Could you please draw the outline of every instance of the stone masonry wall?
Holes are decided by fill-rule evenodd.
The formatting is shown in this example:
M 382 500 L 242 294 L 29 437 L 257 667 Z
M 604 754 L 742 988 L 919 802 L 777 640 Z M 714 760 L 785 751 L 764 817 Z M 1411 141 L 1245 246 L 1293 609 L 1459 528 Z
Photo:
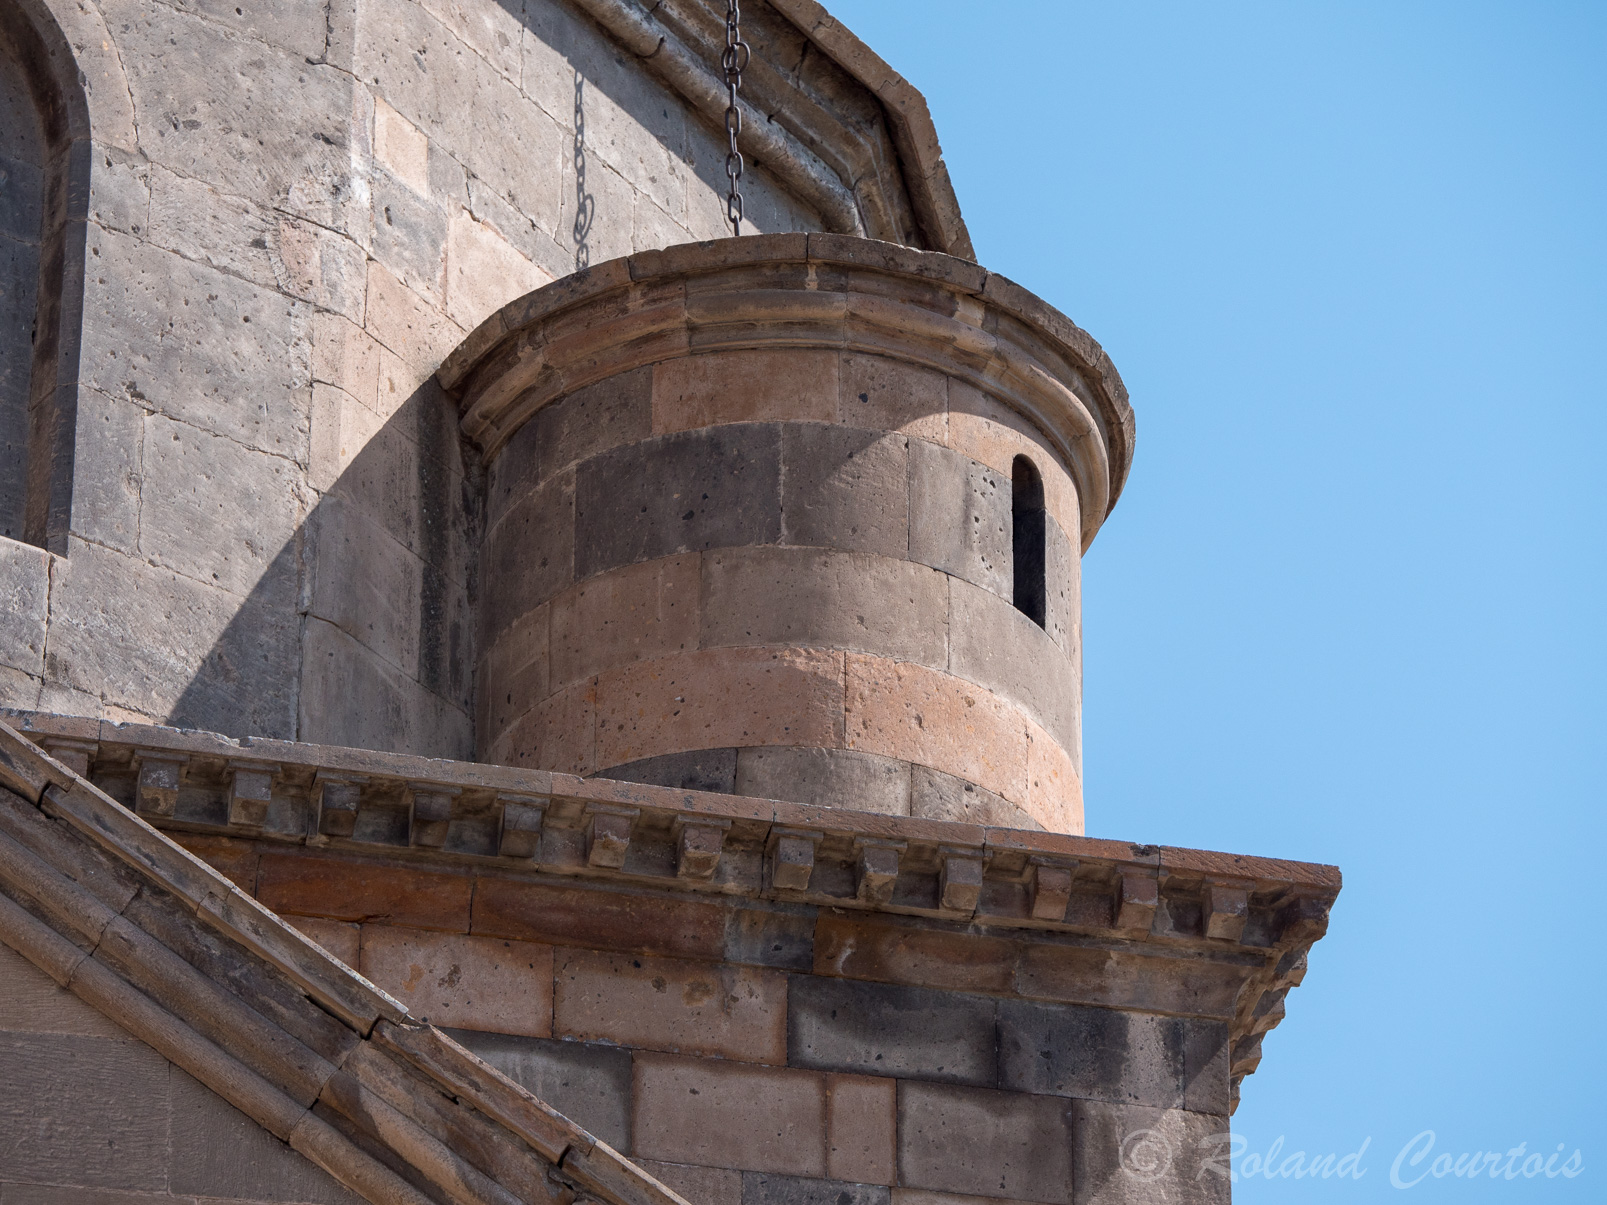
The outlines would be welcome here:
M 462 450 L 454 409 L 430 378 L 443 356 L 495 307 L 588 261 L 723 233 L 723 147 L 713 130 L 560 0 L 340 0 L 239 5 L 208 0 L 47 0 L 80 61 L 94 136 L 72 525 L 65 557 L 0 538 L 0 703 L 72 714 L 166 721 L 214 730 L 463 757 L 472 754 L 472 624 L 479 515 L 477 462 Z M 817 217 L 753 170 L 747 181 L 749 219 L 758 230 L 817 229 Z
M 1228 1182 L 1201 1171 L 1199 1157 L 1228 1126 L 1230 981 L 1184 962 L 1113 977 L 1109 953 L 1036 934 L 995 935 L 908 918 L 517 878 L 301 851 L 221 838 L 185 837 L 184 842 L 324 946 L 525 1086 L 700 1205 L 979 1205 L 984 1201 L 1082 1205 L 1110 1202 L 1227 1202 Z M 1120 1168 L 1124 1138 L 1142 1131 L 1172 1152 L 1176 1165 L 1143 1182 Z
M 44 134 L 19 66 L 7 60 L 7 52 L 0 41 L 0 537 L 22 539 L 25 508 L 29 391 L 33 352 L 33 317 L 38 287 L 46 153 Z
M 8 948 L 0 944 L 0 1112 L 0 1201 L 7 1205 L 119 1205 L 124 1202 L 240 1203 L 297 1202 L 313 1205 L 357 1205 L 358 1199 L 316 1166 Z
M 479 747 L 481 759 L 547 770 L 943 819 L 1081 832 L 1079 619 L 1076 486 L 1048 439 L 1019 413 L 967 383 L 895 359 L 826 349 L 779 349 L 695 355 L 632 370 L 545 405 L 492 460 L 483 577 Z M 1012 605 L 1011 469 L 1025 455 L 1045 478 L 1049 608 L 1042 628 Z

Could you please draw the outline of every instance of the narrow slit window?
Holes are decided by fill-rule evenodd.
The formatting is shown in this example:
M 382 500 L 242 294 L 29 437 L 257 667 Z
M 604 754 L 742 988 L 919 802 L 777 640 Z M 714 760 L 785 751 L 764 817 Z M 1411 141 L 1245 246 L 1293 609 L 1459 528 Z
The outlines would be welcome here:
M 1013 600 L 1015 607 L 1041 627 L 1046 627 L 1046 517 L 1042 477 L 1033 464 L 1026 456 L 1016 456 L 1012 466 L 1012 532 Z

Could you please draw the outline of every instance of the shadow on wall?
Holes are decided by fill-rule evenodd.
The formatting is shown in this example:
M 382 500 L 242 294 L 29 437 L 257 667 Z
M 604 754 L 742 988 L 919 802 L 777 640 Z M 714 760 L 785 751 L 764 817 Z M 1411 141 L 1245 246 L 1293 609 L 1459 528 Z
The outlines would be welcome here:
M 478 453 L 461 442 L 456 407 L 431 376 L 364 440 L 358 403 L 333 389 L 316 394 L 312 476 L 327 474 L 325 492 L 293 538 L 286 542 L 210 650 L 166 721 L 240 737 L 262 736 L 465 759 L 472 757 L 472 612 L 482 490 Z M 342 444 L 349 440 L 361 449 L 348 459 Z M 380 373 L 380 397 L 389 385 Z

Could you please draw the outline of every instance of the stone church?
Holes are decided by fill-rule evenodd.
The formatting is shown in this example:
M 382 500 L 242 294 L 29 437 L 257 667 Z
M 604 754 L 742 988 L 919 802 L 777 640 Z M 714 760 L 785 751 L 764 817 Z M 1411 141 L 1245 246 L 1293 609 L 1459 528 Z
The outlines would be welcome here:
M 0 1204 L 399 1202 L 444 1205 L 961 1205 L 1228 1202 L 1228 1118 L 1341 887 L 1335 867 L 1083 837 L 1079 560 L 1120 495 L 1134 450 L 1133 410 L 1100 344 L 1035 295 L 978 265 L 923 97 L 812 0 L 512 0 L 2 0 L 0 36 Z

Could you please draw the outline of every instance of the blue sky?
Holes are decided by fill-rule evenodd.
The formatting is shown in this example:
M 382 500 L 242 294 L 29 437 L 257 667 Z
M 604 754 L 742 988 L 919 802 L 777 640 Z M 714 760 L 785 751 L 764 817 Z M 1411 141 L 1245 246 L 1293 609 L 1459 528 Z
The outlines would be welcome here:
M 835 0 L 828 7 L 927 94 L 981 262 L 1044 295 L 1105 343 L 1129 386 L 1138 416 L 1137 458 L 1124 497 L 1085 560 L 1087 818 L 1090 834 L 1335 862 L 1347 879 L 1330 928 L 1233 1121 L 1249 1152 L 1351 1153 L 1369 1138 L 1362 1180 L 1245 1179 L 1235 1201 L 1607 1201 L 1607 926 L 1598 860 L 1604 843 L 1607 654 L 1607 5 L 1549 3 L 1227 4 Z M 1578 1179 L 1427 1179 L 1404 1191 L 1389 1184 L 1396 1152 L 1427 1129 L 1438 1152 L 1582 1150 Z

